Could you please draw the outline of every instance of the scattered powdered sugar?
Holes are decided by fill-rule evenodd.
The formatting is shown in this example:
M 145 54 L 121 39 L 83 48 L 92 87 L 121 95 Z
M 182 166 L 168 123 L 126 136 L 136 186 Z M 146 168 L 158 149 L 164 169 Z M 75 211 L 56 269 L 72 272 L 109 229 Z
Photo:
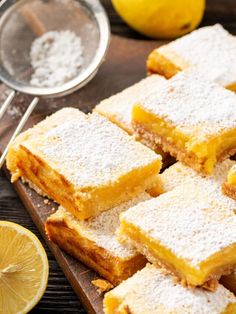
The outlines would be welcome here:
M 110 296 L 118 302 L 129 307 L 130 312 L 138 314 L 149 313 L 170 313 L 213 314 L 222 314 L 230 303 L 236 303 L 235 296 L 221 285 L 217 287 L 216 291 L 212 292 L 199 288 L 194 288 L 192 289 L 184 287 L 181 284 L 174 282 L 172 277 L 161 272 L 161 270 L 152 265 L 148 264 L 147 266 L 125 281 L 108 293 L 106 297 L 109 298 Z
M 121 214 L 121 219 L 135 226 L 150 237 L 153 241 L 157 241 L 169 249 L 179 257 L 188 260 L 193 266 L 198 267 L 200 263 L 214 254 L 231 245 L 236 246 L 236 216 L 234 212 L 224 207 L 217 194 L 212 190 L 208 196 L 208 190 L 205 190 L 206 184 L 202 184 L 197 185 L 193 182 L 188 182 L 173 190 L 163 194 L 155 199 L 141 203 L 125 212 Z M 191 243 L 191 250 L 188 244 Z
M 13 91 L 5 86 L 6 85 L 1 84 L 0 89 L 0 108 L 6 100 L 9 95 Z M 20 107 L 10 104 L 7 109 L 7 111 L 6 111 L 9 116 L 14 119 L 15 118 L 20 116 L 21 115 L 21 111 Z
M 68 30 L 66 31 L 49 31 L 33 41 L 30 52 L 31 64 L 34 71 L 31 77 L 31 85 L 42 87 L 52 87 L 59 86 L 76 77 L 80 71 L 83 63 L 83 49 L 80 36 L 79 38 L 74 32 Z
M 15 118 L 21 116 L 22 112 L 22 111 L 20 107 L 13 106 L 9 106 L 8 110 L 7 108 L 7 113 L 13 118 Z
M 28 104 L 27 103 L 24 95 L 16 91 L 14 99 L 11 103 L 7 108 L 6 113 L 11 119 L 17 119 L 21 117 L 27 108 Z M 5 85 L 4 84 L 0 84 L 0 109 L 1 107 L 8 97 L 12 92 L 12 90 Z
M 133 133 L 133 129 L 131 124 L 132 116 L 131 116 L 133 105 L 140 102 L 144 95 L 150 94 L 154 92 L 158 93 L 159 89 L 161 88 L 161 84 L 165 81 L 164 77 L 157 75 L 152 75 L 127 88 L 121 92 L 110 97 L 102 101 L 95 107 L 95 111 L 107 117 L 112 121 L 116 123 L 124 129 L 131 134 Z
M 234 92 L 229 91 L 218 85 L 207 80 L 194 69 L 189 69 L 179 73 L 169 80 L 164 82 L 158 94 L 153 93 L 143 99 L 142 106 L 148 110 L 169 122 L 187 134 L 192 134 L 198 137 L 212 136 L 216 135 L 226 129 L 228 130 L 236 127 L 236 96 Z
M 140 202 L 150 199 L 150 196 L 146 193 L 142 193 L 133 199 L 118 206 L 101 213 L 99 216 L 83 221 L 77 219 L 68 211 L 61 207 L 59 209 L 53 216 L 63 215 L 69 223 L 69 227 L 70 226 L 77 228 L 82 235 L 92 241 L 96 243 L 96 245 L 107 250 L 112 254 L 119 257 L 124 258 L 128 258 L 133 257 L 136 253 L 134 249 L 128 248 L 121 244 L 119 242 L 116 235 L 116 231 L 120 224 L 119 217 L 120 213 L 124 212 L 131 207 L 134 206 Z
M 198 67 L 200 71 L 206 75 L 208 79 L 212 80 L 224 86 L 226 86 L 236 82 L 236 37 L 227 32 L 220 24 L 215 24 L 217 25 L 204 27 L 194 31 L 191 33 L 170 43 L 166 47 L 181 57 L 191 65 Z
M 3 84 L 1 84 L 0 87 L 0 103 L 3 103 L 7 98 L 10 94 L 11 93 L 11 89 L 10 89 Z M 0 106 L 1 108 L 1 104 Z
M 161 157 L 143 145 L 135 141 L 125 132 L 109 121 L 96 113 L 87 116 L 82 114 L 77 116 L 73 119 L 65 119 L 64 123 L 58 126 L 50 128 L 37 143 L 37 149 L 47 158 L 48 162 L 53 163 L 53 168 L 58 169 L 58 172 L 62 174 L 77 187 L 92 187 L 105 184 L 113 184 L 121 177 L 132 171 L 140 171 L 140 168 L 144 168 L 158 161 Z M 47 122 L 48 123 L 53 117 L 52 115 Z M 27 140 L 23 145 L 27 145 Z

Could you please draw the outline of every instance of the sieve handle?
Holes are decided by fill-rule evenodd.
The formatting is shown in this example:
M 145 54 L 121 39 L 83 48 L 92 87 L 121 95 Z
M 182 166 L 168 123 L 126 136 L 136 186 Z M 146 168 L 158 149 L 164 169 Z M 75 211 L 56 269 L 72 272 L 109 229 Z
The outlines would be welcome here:
M 13 142 L 18 134 L 19 134 L 25 125 L 29 117 L 38 103 L 39 99 L 38 97 L 35 97 L 30 104 L 24 114 L 20 121 L 11 138 L 2 154 L 0 158 L 0 170 L 3 165 L 7 154 L 10 147 Z M 7 106 L 11 103 L 11 101 L 9 101 L 10 94 L 6 100 L 3 105 L 3 106 L 6 111 Z M 14 96 L 13 94 L 13 97 L 10 99 L 12 100 Z M 7 105 L 6 104 L 7 102 Z

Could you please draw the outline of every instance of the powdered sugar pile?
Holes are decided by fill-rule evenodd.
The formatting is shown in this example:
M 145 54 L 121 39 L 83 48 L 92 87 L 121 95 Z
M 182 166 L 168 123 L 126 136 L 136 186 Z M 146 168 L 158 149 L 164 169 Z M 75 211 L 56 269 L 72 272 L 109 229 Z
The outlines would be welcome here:
M 80 37 L 71 31 L 67 30 L 68 31 L 49 31 L 33 41 L 30 52 L 31 64 L 34 71 L 31 77 L 30 85 L 41 87 L 52 87 L 59 86 L 75 77 L 79 72 L 83 63 L 83 48 Z

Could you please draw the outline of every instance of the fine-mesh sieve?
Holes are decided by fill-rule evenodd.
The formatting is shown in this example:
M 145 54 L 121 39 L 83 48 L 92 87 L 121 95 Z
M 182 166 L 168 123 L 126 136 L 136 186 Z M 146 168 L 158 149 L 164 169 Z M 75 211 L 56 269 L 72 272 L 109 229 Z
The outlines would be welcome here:
M 13 90 L 8 97 L 0 109 L 0 118 L 1 118 L 14 97 L 15 91 L 17 91 L 35 96 L 22 118 L 0 159 L 0 169 L 3 164 L 9 147 L 16 136 L 23 129 L 25 123 L 39 101 L 39 97 L 60 97 L 69 94 L 85 85 L 89 81 L 93 78 L 104 58 L 108 47 L 110 34 L 109 23 L 105 12 L 98 0 L 6 0 L 1 3 L 0 10 L 0 80 Z M 30 52 L 31 46 L 34 39 L 50 31 L 64 31 L 69 30 L 76 34 L 80 38 L 83 49 L 83 62 L 80 70 L 76 76 L 62 84 L 58 86 L 48 87 L 40 87 L 32 85 L 31 77 L 33 70 L 31 65 Z

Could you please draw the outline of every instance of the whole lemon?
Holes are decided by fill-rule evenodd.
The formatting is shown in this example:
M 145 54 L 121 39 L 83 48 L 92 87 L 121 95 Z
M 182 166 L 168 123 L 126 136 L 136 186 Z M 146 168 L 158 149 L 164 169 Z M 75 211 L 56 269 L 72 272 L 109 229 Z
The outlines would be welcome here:
M 147 36 L 154 38 L 176 38 L 189 32 L 196 28 L 202 19 L 205 7 L 205 0 L 111 0 L 115 9 L 125 22 L 131 27 L 137 31 Z

